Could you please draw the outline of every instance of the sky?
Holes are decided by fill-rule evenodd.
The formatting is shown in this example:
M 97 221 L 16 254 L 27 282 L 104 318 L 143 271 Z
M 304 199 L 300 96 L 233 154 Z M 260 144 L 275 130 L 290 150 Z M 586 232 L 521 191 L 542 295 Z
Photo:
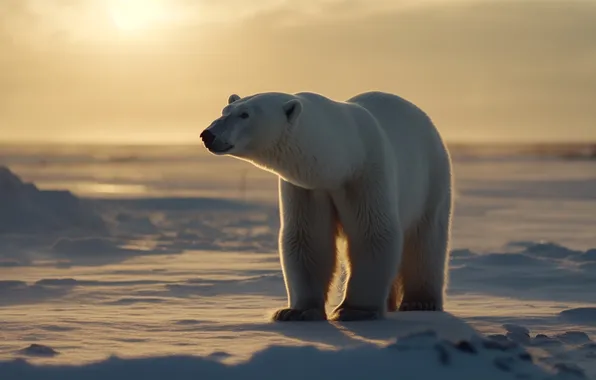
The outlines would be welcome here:
M 230 94 L 246 95 L 266 91 L 315 91 L 340 101 L 370 89 L 395 93 L 421 106 L 433 119 L 444 136 L 449 141 L 596 141 L 596 0 L 399 0 L 66 0 L 0 0 L 0 142 L 198 143 L 198 134 L 219 115 Z

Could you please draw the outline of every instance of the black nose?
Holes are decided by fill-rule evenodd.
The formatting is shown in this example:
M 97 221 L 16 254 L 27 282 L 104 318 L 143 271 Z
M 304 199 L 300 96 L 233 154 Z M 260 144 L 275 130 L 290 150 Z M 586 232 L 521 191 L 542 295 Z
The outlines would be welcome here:
M 200 137 L 205 144 L 206 146 L 210 146 L 214 141 L 216 137 L 215 136 L 212 132 L 208 130 L 204 130 L 200 135 Z

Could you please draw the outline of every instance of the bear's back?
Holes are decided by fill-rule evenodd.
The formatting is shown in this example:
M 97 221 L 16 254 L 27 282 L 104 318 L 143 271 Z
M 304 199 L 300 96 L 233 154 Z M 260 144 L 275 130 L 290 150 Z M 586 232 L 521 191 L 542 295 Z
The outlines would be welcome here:
M 416 157 L 415 151 L 408 152 L 412 149 L 418 150 L 435 151 L 443 145 L 442 139 L 429 116 L 416 105 L 403 98 L 393 94 L 376 91 L 363 93 L 348 99 L 345 103 L 355 104 L 366 109 L 376 120 L 394 146 L 397 151 L 403 152 L 405 156 L 412 158 Z
M 412 103 L 396 95 L 380 92 L 367 92 L 347 100 L 348 103 L 356 104 L 366 109 L 376 119 L 377 123 L 386 135 L 392 148 L 399 181 L 408 184 L 407 188 L 401 189 L 402 193 L 408 193 L 401 199 L 409 199 L 410 205 L 402 205 L 402 210 L 415 209 L 423 204 L 429 197 L 438 196 L 435 192 L 441 192 L 450 187 L 451 175 L 449 154 L 440 134 L 428 115 Z

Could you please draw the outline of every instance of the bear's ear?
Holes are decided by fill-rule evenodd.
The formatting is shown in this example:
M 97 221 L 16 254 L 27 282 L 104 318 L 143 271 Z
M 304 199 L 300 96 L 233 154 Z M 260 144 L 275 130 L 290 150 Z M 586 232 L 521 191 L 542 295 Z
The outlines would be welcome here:
M 283 109 L 289 123 L 292 124 L 295 122 L 302 111 L 302 106 L 301 102 L 297 99 L 293 99 L 283 104 Z
M 228 100 L 228 104 L 231 104 L 236 101 L 240 99 L 240 96 L 236 94 L 233 94 L 229 96 Z

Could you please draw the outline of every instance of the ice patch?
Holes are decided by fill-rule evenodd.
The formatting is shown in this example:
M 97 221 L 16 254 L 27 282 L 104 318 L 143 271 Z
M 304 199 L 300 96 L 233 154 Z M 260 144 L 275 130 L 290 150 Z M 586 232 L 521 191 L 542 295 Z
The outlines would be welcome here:
M 158 254 L 174 254 L 182 252 L 178 249 L 174 249 L 167 245 L 154 245 L 150 248 L 129 248 L 125 247 L 127 242 L 112 238 L 107 238 L 91 237 L 89 238 L 61 238 L 53 244 L 50 250 L 54 258 L 65 260 L 70 264 L 100 265 L 122 261 L 136 256 Z
M 239 201 L 216 198 L 177 197 L 163 197 L 161 198 L 145 198 L 123 199 L 106 199 L 96 200 L 100 204 L 120 207 L 132 210 L 153 211 L 222 211 L 226 210 L 241 211 L 261 209 L 263 206 Z
M 580 308 L 568 309 L 560 312 L 559 316 L 563 319 L 571 322 L 585 324 L 596 325 L 596 307 L 586 307 Z
M 183 326 L 192 325 L 197 325 L 202 323 L 203 322 L 198 320 L 192 319 L 186 319 L 182 320 L 178 320 L 174 322 L 176 325 L 185 325 Z
M 275 296 L 283 296 L 285 291 L 283 278 L 281 274 L 276 274 L 256 276 L 242 279 L 232 280 L 218 280 L 196 279 L 191 279 L 182 284 L 166 284 L 167 295 L 177 297 L 184 297 L 199 296 L 210 297 L 225 294 L 263 294 Z
M 31 344 L 31 345 L 19 351 L 21 354 L 29 356 L 46 357 L 51 357 L 55 356 L 59 354 L 59 352 L 48 346 L 40 344 Z M 0 365 L 0 374 L 1 372 L 1 363 Z
M 163 298 L 140 297 L 130 297 L 126 298 L 121 298 L 117 300 L 103 303 L 109 305 L 121 305 L 123 306 L 128 305 L 132 305 L 142 303 L 154 304 L 167 302 L 167 300 Z
M 152 280 L 134 280 L 112 281 L 86 280 L 79 280 L 72 278 L 48 278 L 39 280 L 34 284 L 38 285 L 61 286 L 67 287 L 82 286 L 111 286 L 115 287 L 124 286 L 149 285 L 162 284 L 164 281 Z
M 473 288 L 473 293 L 484 293 L 520 299 L 544 299 L 583 302 L 594 302 L 593 293 L 585 290 L 596 286 L 596 268 L 593 264 L 594 248 L 586 251 L 573 250 L 551 242 L 512 242 L 506 245 L 503 253 L 475 253 L 468 250 L 457 250 L 451 260 L 449 292 L 453 294 L 470 293 Z
M 502 326 L 507 330 L 506 337 L 515 342 L 524 343 L 528 343 L 530 340 L 530 335 L 529 329 L 523 326 L 512 324 L 506 324 Z
M 552 242 L 511 242 L 506 246 L 513 247 L 521 247 L 524 249 L 521 253 L 536 257 L 544 258 L 563 259 L 575 255 L 581 254 L 581 251 L 573 250 Z
M 475 183 L 468 189 L 462 189 L 461 193 L 465 196 L 490 197 L 532 199 L 541 199 L 596 200 L 596 179 L 588 178 L 590 179 L 578 179 L 562 181 L 554 180 L 532 180 L 534 181 L 522 180 L 480 181 Z
M 22 281 L 0 281 L 0 307 L 18 304 L 29 304 L 41 302 L 51 299 L 59 298 L 68 294 L 72 288 L 68 287 L 60 287 L 48 286 L 37 283 L 30 285 Z
M 548 266 L 550 263 L 522 254 L 496 253 L 492 253 L 490 254 L 480 255 L 475 258 L 475 263 L 480 265 L 501 266 L 527 266 L 531 267 L 538 266 Z
M 567 332 L 560 334 L 555 335 L 555 338 L 558 339 L 564 343 L 569 344 L 581 344 L 586 343 L 591 341 L 589 337 L 585 332 L 579 331 L 567 331 Z

